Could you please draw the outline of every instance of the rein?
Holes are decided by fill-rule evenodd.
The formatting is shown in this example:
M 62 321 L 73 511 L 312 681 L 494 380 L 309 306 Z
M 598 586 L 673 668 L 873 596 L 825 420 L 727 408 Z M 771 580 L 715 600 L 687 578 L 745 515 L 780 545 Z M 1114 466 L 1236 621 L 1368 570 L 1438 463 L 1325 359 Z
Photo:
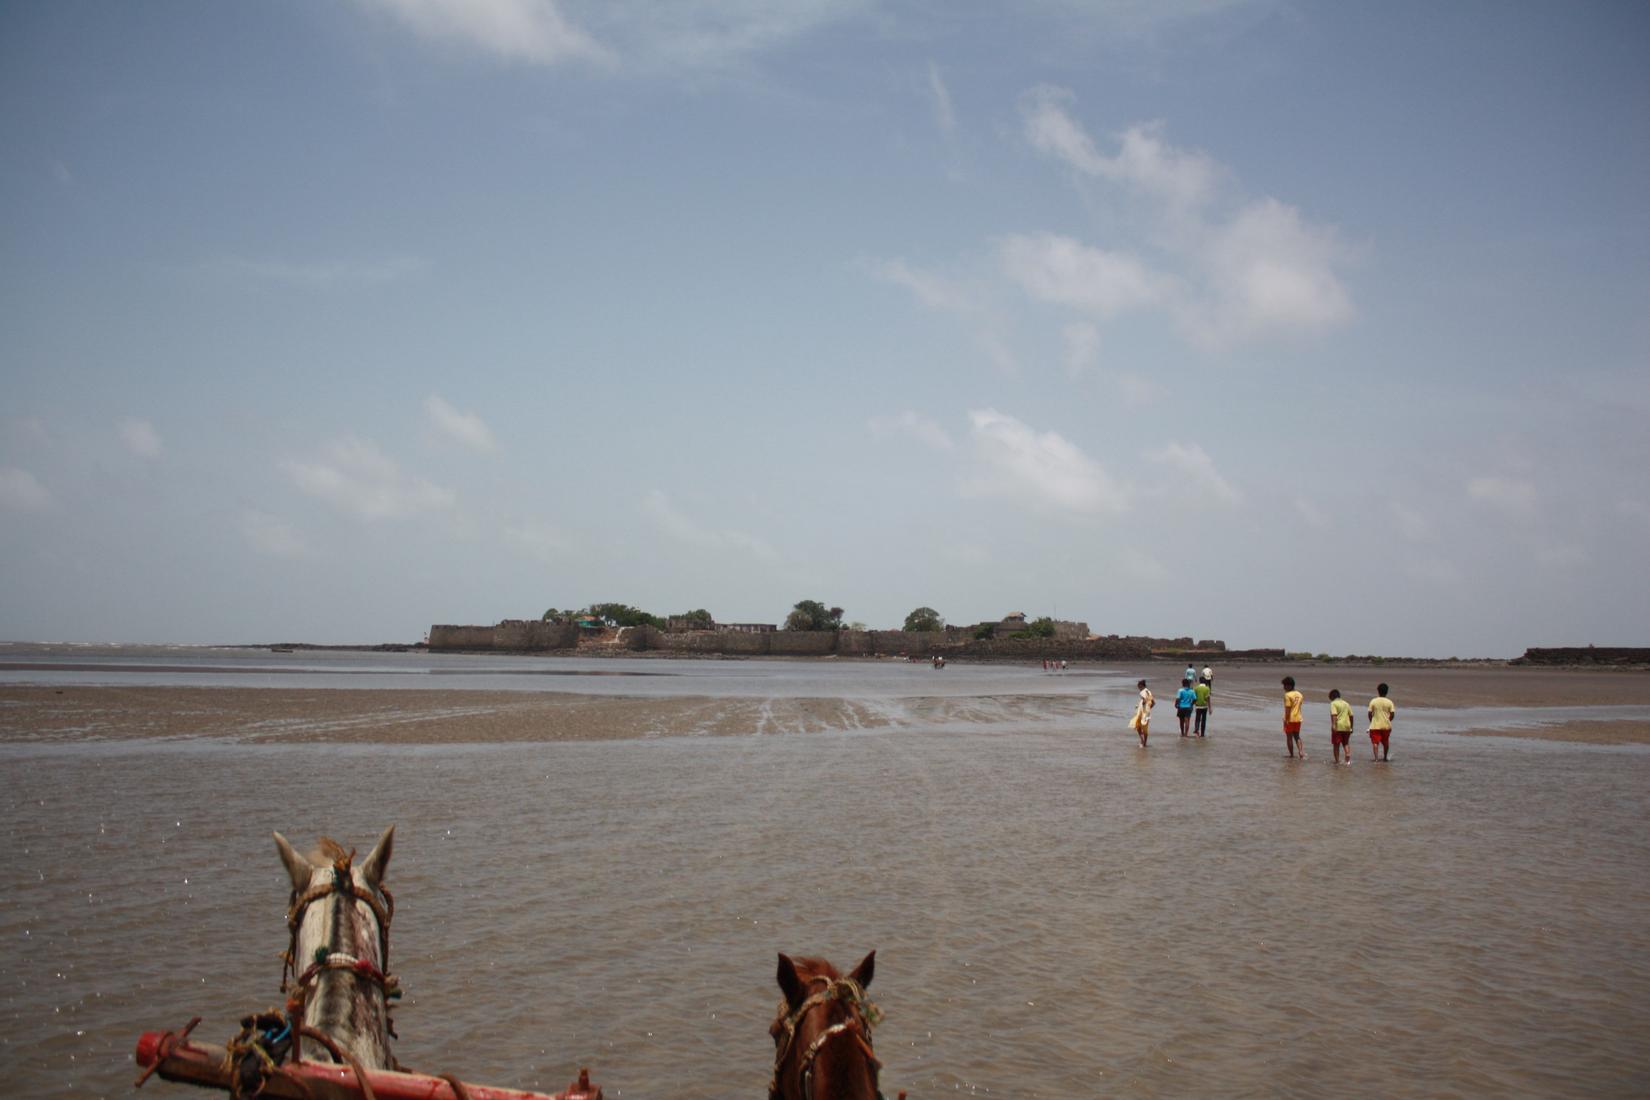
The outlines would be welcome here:
M 777 1038 L 782 1030 L 785 1036 L 778 1048 L 769 1088 L 769 1100 L 779 1100 L 779 1072 L 795 1042 L 797 1029 L 802 1019 L 815 1008 L 834 1000 L 843 1002 L 849 1013 L 849 1019 L 825 1027 L 801 1054 L 798 1069 L 800 1091 L 805 1098 L 810 1097 L 814 1063 L 819 1053 L 830 1040 L 845 1034 L 853 1040 L 872 1068 L 873 1082 L 882 1064 L 872 1048 L 872 1030 L 881 1021 L 882 1013 L 867 996 L 862 986 L 851 978 L 832 979 L 818 976 L 810 980 L 826 982 L 824 988 L 806 998 L 793 1010 L 789 1010 L 788 1002 L 781 1001 L 771 1031 Z

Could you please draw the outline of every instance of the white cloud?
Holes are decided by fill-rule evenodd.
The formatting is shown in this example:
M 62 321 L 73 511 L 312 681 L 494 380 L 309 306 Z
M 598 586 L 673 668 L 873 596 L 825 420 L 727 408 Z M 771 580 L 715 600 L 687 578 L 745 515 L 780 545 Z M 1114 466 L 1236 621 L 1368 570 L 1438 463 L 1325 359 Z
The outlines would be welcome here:
M 1467 484 L 1467 492 L 1470 497 L 1516 519 L 1528 519 L 1534 515 L 1537 503 L 1537 491 L 1531 483 L 1515 479 L 1489 476 L 1471 478 Z
M 30 472 L 16 467 L 5 466 L 0 468 L 0 507 L 16 510 L 39 510 L 48 506 L 51 500 L 51 494 Z
M 1214 161 L 1205 154 L 1175 149 L 1163 141 L 1161 123 L 1138 124 L 1122 132 L 1116 156 L 1105 156 L 1078 121 L 1066 109 L 1075 97 L 1065 90 L 1042 85 L 1025 94 L 1021 103 L 1025 136 L 1034 148 L 1052 155 L 1083 174 L 1124 184 L 1143 194 L 1177 206 L 1197 206 L 1209 201 L 1220 173 Z
M 119 424 L 119 434 L 122 441 L 131 453 L 142 458 L 156 458 L 162 453 L 163 445 L 161 438 L 151 422 L 136 418 L 127 418 Z
M 1591 558 L 1584 546 L 1574 543 L 1545 543 L 1535 547 L 1535 559 L 1539 564 L 1550 569 L 1561 570 L 1574 570 L 1586 565 Z
M 1307 224 L 1296 209 L 1270 198 L 1245 206 L 1229 223 L 1215 230 L 1200 251 L 1199 261 L 1205 271 L 1212 302 L 1208 307 L 1194 306 L 1188 316 L 1193 334 L 1203 342 L 1219 345 L 1265 336 L 1326 329 L 1347 321 L 1355 314 L 1348 294 L 1333 268 L 1347 253 L 1333 229 Z
M 556 0 L 361 0 L 368 6 L 383 12 L 425 38 L 438 41 L 456 40 L 506 59 L 552 65 L 564 61 L 609 61 L 611 53 L 564 17 Z
M 972 297 L 962 287 L 940 275 L 913 268 L 902 259 L 870 261 L 867 266 L 875 277 L 909 291 L 924 305 L 937 310 L 967 313 L 975 307 Z
M 946 451 L 953 449 L 954 445 L 949 435 L 936 421 L 913 411 L 908 410 L 891 417 L 873 417 L 868 423 L 871 430 L 877 434 L 885 437 L 914 439 L 935 450 Z
M 572 545 L 562 530 L 544 521 L 525 518 L 505 526 L 504 533 L 507 542 L 525 555 L 545 562 L 551 562 L 564 554 Z
M 205 266 L 209 272 L 281 283 L 318 290 L 330 290 L 342 287 L 367 287 L 396 283 L 422 275 L 430 269 L 429 262 L 420 258 L 404 256 L 365 261 L 327 260 L 301 262 L 233 257 L 209 262 Z
M 1161 302 L 1169 292 L 1169 283 L 1132 255 L 1090 247 L 1065 236 L 1045 234 L 1035 236 L 1011 235 L 1001 243 L 1001 257 L 1006 274 L 1034 298 L 1106 317 Z
M 662 491 L 652 490 L 643 499 L 642 510 L 665 535 L 679 542 L 708 549 L 740 551 L 766 560 L 776 557 L 774 550 L 763 540 L 743 532 L 713 530 L 703 526 L 677 509 Z
M 1063 326 L 1062 337 L 1065 351 L 1064 358 L 1066 370 L 1069 377 L 1076 378 L 1088 372 L 1098 362 L 1100 347 L 1100 333 L 1096 326 L 1087 322 L 1077 322 Z
M 445 511 L 456 506 L 456 496 L 451 490 L 402 474 L 395 463 L 369 442 L 347 438 L 331 445 L 316 461 L 288 461 L 282 465 L 300 489 L 359 519 L 370 521 L 406 518 L 425 513 Z
M 1160 306 L 1170 309 L 1187 337 L 1204 347 L 1219 348 L 1242 342 L 1321 331 L 1348 322 L 1356 312 L 1337 269 L 1352 256 L 1333 227 L 1309 222 L 1297 208 L 1269 197 L 1243 203 L 1219 202 L 1228 173 L 1206 153 L 1172 147 L 1158 122 L 1129 127 L 1118 137 L 1115 154 L 1106 154 L 1070 112 L 1073 95 L 1061 89 L 1040 86 L 1022 96 L 1023 133 L 1030 144 L 1086 176 L 1115 184 L 1153 204 L 1147 238 L 1158 255 L 1149 263 L 1127 252 L 1099 250 L 1064 237 L 1013 238 L 1017 254 L 1004 249 L 1010 275 L 1036 297 L 1103 316 L 1129 308 Z M 1039 263 L 1023 242 L 1037 240 L 1048 255 Z M 1123 209 L 1125 225 L 1139 220 Z
M 1173 441 L 1161 448 L 1148 452 L 1146 457 L 1152 461 L 1168 465 L 1179 471 L 1192 489 L 1203 496 L 1230 507 L 1235 507 L 1242 502 L 1242 494 L 1216 470 L 1210 456 L 1197 444 L 1185 445 Z
M 973 495 L 1007 497 L 1077 514 L 1094 514 L 1120 511 L 1128 506 L 1128 493 L 1096 462 L 1056 432 L 1039 433 L 1021 421 L 992 409 L 970 411 L 974 448 L 983 473 L 964 488 Z
M 461 412 L 438 395 L 430 395 L 424 402 L 425 411 L 432 425 L 443 434 L 456 441 L 479 452 L 489 453 L 496 450 L 496 443 L 492 432 L 477 414 Z
M 262 555 L 279 558 L 300 558 L 309 556 L 310 550 L 303 538 L 286 522 L 272 515 L 253 509 L 244 509 L 240 518 L 240 531 L 253 550 Z
M 942 132 L 949 134 L 955 131 L 957 125 L 953 101 L 937 65 L 931 61 L 928 66 L 928 85 L 934 108 L 936 123 Z
M 817 29 L 852 16 L 872 6 L 865 0 L 716 0 L 677 0 L 663 4 L 600 3 L 583 5 L 579 10 L 582 19 L 600 41 L 611 44 L 613 53 L 623 58 L 626 66 L 648 70 L 717 69 L 734 65 L 747 58 L 788 44 Z

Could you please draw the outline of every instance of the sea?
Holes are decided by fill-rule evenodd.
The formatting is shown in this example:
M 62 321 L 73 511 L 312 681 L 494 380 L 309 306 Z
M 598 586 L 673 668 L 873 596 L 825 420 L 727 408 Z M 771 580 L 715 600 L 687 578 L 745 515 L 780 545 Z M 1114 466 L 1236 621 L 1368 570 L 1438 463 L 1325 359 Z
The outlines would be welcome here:
M 1134 670 L 881 662 L 512 658 L 456 655 L 135 647 L 73 651 L 9 646 L 0 652 L 0 685 L 446 689 L 719 699 L 853 699 L 887 720 L 822 732 L 762 723 L 737 736 L 641 736 L 590 741 L 420 744 L 107 734 L 81 739 L 8 734 L 0 748 L 0 1066 L 7 1096 L 130 1096 L 138 1036 L 203 1016 L 197 1038 L 223 1044 L 245 1013 L 277 1004 L 289 884 L 269 834 L 279 829 L 301 848 L 323 833 L 364 852 L 394 823 L 392 965 L 407 993 L 395 1015 L 403 1064 L 480 1083 L 557 1092 L 587 1067 L 608 1098 L 758 1098 L 770 1078 L 777 952 L 827 956 L 845 971 L 874 948 L 882 1092 L 920 1097 L 1643 1097 L 1650 1092 L 1650 750 L 1450 733 L 1454 729 L 1544 720 L 1542 711 L 1402 709 L 1390 764 L 1372 764 L 1361 732 L 1353 767 L 1331 766 L 1326 738 L 1309 735 L 1310 761 L 1285 760 L 1271 697 L 1220 694 L 1207 739 L 1180 740 L 1164 705 L 1146 751 L 1127 728 Z M 1564 718 L 1616 717 L 1621 708 L 1567 708 Z M 193 1089 L 154 1080 L 144 1094 L 192 1095 Z

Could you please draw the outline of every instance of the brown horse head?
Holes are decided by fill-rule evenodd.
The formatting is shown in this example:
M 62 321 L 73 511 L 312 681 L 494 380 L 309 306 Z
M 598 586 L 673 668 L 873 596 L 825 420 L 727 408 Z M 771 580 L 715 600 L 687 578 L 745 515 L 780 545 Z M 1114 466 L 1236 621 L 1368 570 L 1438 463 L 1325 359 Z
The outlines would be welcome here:
M 283 988 L 302 1009 L 302 1025 L 328 1036 L 343 1051 L 367 1068 L 391 1068 L 395 1064 L 389 1048 L 390 1029 L 389 1002 L 400 994 L 396 980 L 387 973 L 390 920 L 394 901 L 382 881 L 392 851 L 394 827 L 389 827 L 365 859 L 356 864 L 353 852 L 324 837 L 309 855 L 300 855 L 278 831 L 273 835 L 293 888 L 288 920 L 291 939 L 286 961 L 292 982 L 283 974 Z
M 785 997 L 770 1028 L 776 1044 L 775 1069 L 769 1092 L 771 1100 L 877 1100 L 879 1062 L 872 1049 L 872 1030 L 881 1015 L 864 993 L 874 975 L 875 953 L 874 949 L 844 978 L 830 962 L 819 958 L 778 956 L 777 981 Z

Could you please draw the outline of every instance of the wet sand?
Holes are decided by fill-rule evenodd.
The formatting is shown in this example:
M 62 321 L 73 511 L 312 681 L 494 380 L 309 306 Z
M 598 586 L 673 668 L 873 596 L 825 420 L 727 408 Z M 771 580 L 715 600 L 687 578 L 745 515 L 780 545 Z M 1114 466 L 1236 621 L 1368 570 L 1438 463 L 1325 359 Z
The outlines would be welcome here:
M 862 702 L 844 699 L 739 699 L 692 697 L 643 698 L 626 696 L 451 690 L 346 690 L 263 688 L 78 686 L 64 689 L 30 686 L 4 686 L 0 688 L 0 739 L 43 741 L 162 738 L 229 738 L 248 743 L 303 742 L 424 744 L 594 741 L 691 735 L 729 735 L 768 731 L 803 732 L 882 725 Z
M 0 738 L 40 742 L 82 739 L 229 738 L 249 743 L 306 742 L 434 744 L 597 741 L 642 738 L 812 732 L 990 719 L 978 700 L 917 697 L 896 711 L 856 698 L 640 696 L 548 691 L 224 687 L 0 685 Z M 1277 704 L 1282 676 L 1293 675 L 1310 703 L 1320 703 L 1331 687 L 1341 689 L 1359 714 L 1379 682 L 1389 682 L 1401 725 L 1406 711 L 1469 707 L 1534 708 L 1645 705 L 1645 718 L 1553 720 L 1450 732 L 1608 744 L 1650 744 L 1650 672 L 1508 667 L 1407 667 L 1279 662 L 1220 666 L 1216 670 L 1216 710 L 1262 711 Z M 993 703 L 1028 716 L 1082 721 L 1086 704 L 1080 695 L 993 699 Z M 1140 670 L 1165 699 L 1178 671 L 1154 666 Z M 1067 683 L 1080 686 L 1080 669 Z
M 1309 702 L 1324 698 L 1330 689 L 1339 689 L 1357 708 L 1373 696 L 1378 683 L 1387 682 L 1400 712 L 1406 707 L 1443 708 L 1478 706 L 1524 707 L 1644 705 L 1650 713 L 1650 672 L 1635 670 L 1584 669 L 1494 665 L 1455 667 L 1303 662 L 1274 662 L 1215 666 L 1216 693 L 1244 692 L 1281 697 L 1281 677 L 1292 675 Z M 1176 679 L 1180 669 L 1166 667 L 1155 675 L 1164 684 Z

